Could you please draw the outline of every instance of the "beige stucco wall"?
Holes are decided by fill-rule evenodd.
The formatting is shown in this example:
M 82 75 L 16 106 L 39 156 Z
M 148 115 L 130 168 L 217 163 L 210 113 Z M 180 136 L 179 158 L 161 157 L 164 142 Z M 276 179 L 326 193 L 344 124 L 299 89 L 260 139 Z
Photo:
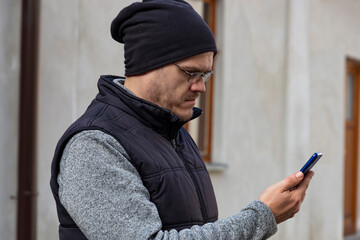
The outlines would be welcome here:
M 351 56 L 360 61 L 360 17 L 358 13 L 360 12 L 360 1 L 348 1 L 344 2 L 335 0 L 324 2 L 311 2 L 310 21 L 310 40 L 311 72 L 313 96 L 318 95 L 313 101 L 312 114 L 314 117 L 312 121 L 311 130 L 319 133 L 312 140 L 312 145 L 317 145 L 326 150 L 328 157 L 318 169 L 318 180 L 314 184 L 312 191 L 314 196 L 312 201 L 317 204 L 312 210 L 311 218 L 314 230 L 312 232 L 315 239 L 320 236 L 329 239 L 342 235 L 343 213 L 343 168 L 344 146 L 345 92 L 345 58 Z
M 217 40 L 219 47 L 219 54 L 216 60 L 215 105 L 214 116 L 213 160 L 217 162 L 226 163 L 229 168 L 222 173 L 213 173 L 212 177 L 218 201 L 221 217 L 229 216 L 237 212 L 248 203 L 256 199 L 269 184 L 277 181 L 286 176 L 284 153 L 284 130 L 285 120 L 284 109 L 285 105 L 286 45 L 286 6 L 285 1 L 269 1 L 253 2 L 255 1 L 219 1 L 217 25 Z
M 225 0 L 220 2 L 220 14 L 219 25 L 223 27 L 219 32 L 221 54 L 217 60 L 217 74 L 214 145 L 219 147 L 214 149 L 214 160 L 227 163 L 230 169 L 221 174 L 212 174 L 222 216 L 230 215 L 248 201 L 256 198 L 264 187 L 300 168 L 304 161 L 315 151 L 322 151 L 325 155 L 315 168 L 316 174 L 311 185 L 301 211 L 295 218 L 279 226 L 279 233 L 272 239 L 342 239 L 343 231 L 343 206 L 344 88 L 345 60 L 348 55 L 360 60 L 360 31 L 359 18 L 360 6 L 359 1 L 267 1 L 256 2 Z
M 11 239 L 15 239 L 16 235 L 16 202 L 15 198 L 10 196 L 16 196 L 17 192 L 17 171 L 18 121 L 18 102 L 19 85 L 20 31 L 20 18 L 21 6 L 19 1 L 5 0 L 0 2 L 0 93 L 0 217 L 0 238 L 6 240 Z

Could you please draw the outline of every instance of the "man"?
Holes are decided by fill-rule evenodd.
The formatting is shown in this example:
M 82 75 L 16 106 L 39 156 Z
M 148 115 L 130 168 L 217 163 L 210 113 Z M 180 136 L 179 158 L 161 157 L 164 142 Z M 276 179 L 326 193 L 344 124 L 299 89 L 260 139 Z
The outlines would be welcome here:
M 59 229 L 60 239 L 265 239 L 273 235 L 277 229 L 277 224 L 293 216 L 299 209 L 313 173 L 309 173 L 305 178 L 301 172 L 295 173 L 282 181 L 270 187 L 255 201 L 233 216 L 219 220 L 214 192 L 208 172 L 192 139 L 182 126 L 186 122 L 201 115 L 201 110 L 194 108 L 196 98 L 205 91 L 205 83 L 212 74 L 213 60 L 216 50 L 215 39 L 203 19 L 183 0 L 146 0 L 133 4 L 122 10 L 111 25 L 111 32 L 114 39 L 125 44 L 125 78 L 114 76 L 102 76 L 98 82 L 99 93 L 82 116 L 67 130 L 59 142 L 53 159 L 51 185 L 56 202 L 60 224 Z

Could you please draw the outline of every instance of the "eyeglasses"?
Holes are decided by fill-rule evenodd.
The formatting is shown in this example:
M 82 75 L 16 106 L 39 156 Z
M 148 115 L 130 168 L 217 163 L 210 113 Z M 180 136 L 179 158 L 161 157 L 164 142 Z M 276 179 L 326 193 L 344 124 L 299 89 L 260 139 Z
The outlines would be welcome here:
M 184 72 L 189 76 L 188 81 L 190 83 L 195 83 L 203 79 L 204 83 L 205 83 L 209 80 L 213 73 L 213 71 L 205 72 L 190 72 L 184 69 L 175 63 L 173 64 L 178 67 L 180 70 Z

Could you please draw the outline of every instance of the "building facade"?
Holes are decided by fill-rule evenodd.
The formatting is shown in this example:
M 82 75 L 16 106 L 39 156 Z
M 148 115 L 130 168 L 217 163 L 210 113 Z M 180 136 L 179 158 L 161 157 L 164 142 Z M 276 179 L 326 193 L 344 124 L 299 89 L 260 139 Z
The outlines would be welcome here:
M 348 235 L 356 232 L 360 227 L 358 206 L 360 202 L 359 194 L 357 154 L 358 144 L 358 109 L 360 45 L 360 1 L 314 0 L 247 1 L 243 0 L 215 0 L 215 33 L 219 50 L 215 60 L 211 130 L 211 157 L 208 165 L 218 201 L 220 218 L 235 214 L 248 203 L 256 199 L 268 185 L 277 182 L 300 168 L 313 152 L 322 151 L 324 156 L 314 168 L 315 174 L 300 212 L 292 219 L 279 225 L 278 233 L 271 239 L 295 239 L 338 240 L 344 238 L 344 230 Z M 90 0 L 61 1 L 47 0 L 41 2 L 37 101 L 36 170 L 34 174 L 36 182 L 36 239 L 58 239 L 56 208 L 49 186 L 50 166 L 56 143 L 68 125 L 81 115 L 97 92 L 96 83 L 100 74 L 124 75 L 123 47 L 110 37 L 110 22 L 122 8 L 133 1 L 128 0 L 120 1 L 108 0 L 100 1 Z M 0 5 L 0 167 L 0 234 L 2 239 L 16 239 L 17 228 L 19 115 L 20 93 L 20 57 L 21 1 L 1 0 Z

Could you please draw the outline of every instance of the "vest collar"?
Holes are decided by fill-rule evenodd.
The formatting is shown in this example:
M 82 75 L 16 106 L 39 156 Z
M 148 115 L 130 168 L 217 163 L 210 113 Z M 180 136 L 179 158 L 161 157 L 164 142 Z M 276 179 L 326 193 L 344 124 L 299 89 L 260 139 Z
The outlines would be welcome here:
M 98 100 L 120 109 L 126 112 L 136 118 L 140 121 L 168 139 L 174 139 L 176 136 L 179 130 L 187 121 L 181 121 L 178 116 L 170 111 L 155 104 L 140 98 L 114 83 L 113 80 L 121 77 L 109 75 L 102 75 L 98 82 L 99 93 L 96 98 Z M 203 111 L 199 108 L 193 108 L 193 116 L 189 121 L 200 116 Z

